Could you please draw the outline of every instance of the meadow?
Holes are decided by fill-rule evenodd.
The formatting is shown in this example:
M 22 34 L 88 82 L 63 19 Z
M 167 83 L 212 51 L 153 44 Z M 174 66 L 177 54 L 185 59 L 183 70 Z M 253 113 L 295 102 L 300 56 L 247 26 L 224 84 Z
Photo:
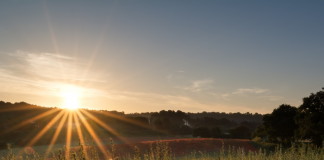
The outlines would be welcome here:
M 69 159 L 78 160 L 107 159 L 114 159 L 137 160 L 141 159 L 148 160 L 187 160 L 191 159 L 200 160 L 210 160 L 214 159 L 223 160 L 241 160 L 245 159 L 250 160 L 275 160 L 280 159 L 284 160 L 288 159 L 303 160 L 324 160 L 324 148 L 319 149 L 310 145 L 302 144 L 298 145 L 294 145 L 290 148 L 283 149 L 279 145 L 272 151 L 268 151 L 264 148 L 253 141 L 242 139 L 230 139 L 208 138 L 186 138 L 166 137 L 153 141 L 149 141 L 155 137 L 135 137 L 126 139 L 128 141 L 114 141 L 113 139 L 105 140 L 100 144 L 97 144 L 93 141 L 89 140 L 85 140 L 84 144 L 78 143 L 80 144 L 72 143 L 70 150 L 65 147 L 58 147 L 62 144 L 57 144 L 52 148 L 56 151 L 50 154 L 46 153 L 40 154 L 41 148 L 46 148 L 46 146 L 42 146 L 10 149 L 3 153 L 2 160 L 27 159 L 34 159 L 40 160 L 45 159 L 64 160 Z M 20 149 L 20 155 L 15 154 Z M 21 154 L 22 149 L 24 153 Z

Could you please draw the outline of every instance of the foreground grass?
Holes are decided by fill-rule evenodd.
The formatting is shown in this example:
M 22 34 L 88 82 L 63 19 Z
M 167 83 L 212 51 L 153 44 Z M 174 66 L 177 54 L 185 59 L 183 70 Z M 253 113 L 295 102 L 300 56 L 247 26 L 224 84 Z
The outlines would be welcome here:
M 140 154 L 140 148 L 134 145 L 134 154 L 121 155 L 117 155 L 115 146 L 111 138 L 111 143 L 109 147 L 105 153 L 99 152 L 101 146 L 96 146 L 94 142 L 90 145 L 87 141 L 85 145 L 80 143 L 79 147 L 68 150 L 64 145 L 64 149 L 58 151 L 58 153 L 52 153 L 52 156 L 44 158 L 44 155 L 40 155 L 34 151 L 29 158 L 28 156 L 25 157 L 16 157 L 16 155 L 12 153 L 12 149 L 8 145 L 9 153 L 3 153 L 2 160 L 13 160 L 17 159 L 38 160 L 50 159 L 59 160 L 65 160 L 69 159 L 74 160 L 92 160 L 107 159 L 112 160 L 116 159 L 135 160 L 180 160 L 215 160 L 213 159 L 222 160 L 290 160 L 324 160 L 324 147 L 319 149 L 308 145 L 302 144 L 301 146 L 297 146 L 293 145 L 293 147 L 284 150 L 278 145 L 273 152 L 267 153 L 265 149 L 264 150 L 260 149 L 259 151 L 245 151 L 244 148 L 236 148 L 229 146 L 225 147 L 223 142 L 221 149 L 213 151 L 215 153 L 209 153 L 198 151 L 193 150 L 190 154 L 185 154 L 180 157 L 176 157 L 168 143 L 158 140 L 154 143 L 151 143 L 149 148 L 144 154 Z

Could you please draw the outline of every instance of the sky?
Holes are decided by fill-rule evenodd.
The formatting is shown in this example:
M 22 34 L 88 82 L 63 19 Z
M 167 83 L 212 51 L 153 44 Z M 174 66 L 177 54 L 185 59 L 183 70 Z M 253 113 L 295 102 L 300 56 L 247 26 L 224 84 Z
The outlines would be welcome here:
M 288 104 L 298 107 L 302 102 L 302 98 L 320 90 L 324 85 L 324 30 L 324 1 L 272 1 L 232 0 L 194 1 L 188 0 L 140 1 L 124 0 L 120 1 L 98 0 L 90 1 L 82 0 L 60 1 L 12 0 L 0 2 L 0 100 L 7 102 L 24 102 L 49 107 L 66 107 L 73 106 L 83 108 L 123 111 L 127 113 L 140 112 L 151 112 L 163 110 L 180 110 L 186 112 L 231 112 L 270 113 L 281 104 Z

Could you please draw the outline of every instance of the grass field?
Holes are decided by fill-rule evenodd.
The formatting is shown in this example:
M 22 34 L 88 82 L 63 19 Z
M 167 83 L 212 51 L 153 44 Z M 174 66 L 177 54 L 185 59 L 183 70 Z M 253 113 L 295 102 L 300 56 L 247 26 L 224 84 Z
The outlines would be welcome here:
M 203 138 L 189 138 L 187 139 L 181 139 L 161 140 L 158 142 L 163 143 L 167 143 L 169 148 L 171 149 L 172 153 L 176 157 L 180 157 L 193 152 L 194 151 L 198 152 L 199 151 L 210 154 L 221 151 L 223 145 L 227 147 L 243 148 L 245 152 L 251 151 L 254 152 L 258 152 L 258 148 L 256 148 L 252 145 L 250 140 L 232 139 L 225 139 Z M 133 155 L 135 154 L 134 148 L 136 145 L 139 149 L 141 155 L 146 154 L 150 150 L 150 146 L 152 143 L 152 147 L 156 146 L 157 141 L 142 141 L 144 142 L 126 143 L 122 143 L 113 145 L 116 149 L 115 154 L 120 157 L 124 157 L 128 154 Z M 110 145 L 104 145 L 106 150 L 111 150 Z
M 303 143 L 300 147 L 294 146 L 291 148 L 284 150 L 278 146 L 275 150 L 268 153 L 254 142 L 249 140 L 235 139 L 196 138 L 163 137 L 159 140 L 155 137 L 129 137 L 121 141 L 121 139 L 101 139 L 101 144 L 95 144 L 91 142 L 81 146 L 76 142 L 72 142 L 70 152 L 63 152 L 67 149 L 62 147 L 65 144 L 55 144 L 52 149 L 55 151 L 55 157 L 50 153 L 46 159 L 64 160 L 69 159 L 78 160 L 85 159 L 120 159 L 137 160 L 141 159 L 148 160 L 177 160 L 181 159 L 186 160 L 192 159 L 203 160 L 209 160 L 216 159 L 223 160 L 227 159 L 234 160 L 241 160 L 245 159 L 250 160 L 270 160 L 285 159 L 289 160 L 294 159 L 302 160 L 306 159 L 311 160 L 315 159 L 320 160 L 324 160 L 324 148 L 320 149 L 314 148 L 311 146 L 307 146 Z M 25 159 L 26 156 L 34 158 L 31 159 L 43 159 L 42 156 L 46 154 L 48 146 L 37 146 L 21 148 L 16 148 L 12 149 L 12 154 L 8 153 L 8 149 L 1 160 L 12 160 L 21 156 Z M 36 155 L 34 151 L 38 153 Z
M 23 156 L 23 157 L 32 155 L 32 151 L 34 151 L 41 155 L 46 155 L 49 147 L 49 145 L 35 145 L 37 146 L 23 147 L 15 147 L 10 149 L 12 149 L 12 153 L 16 155 L 17 156 Z M 154 141 L 158 139 L 159 138 L 163 140 L 178 139 L 180 138 L 178 137 L 169 137 L 163 136 L 165 137 L 123 137 L 123 140 L 118 138 L 112 138 L 113 140 L 116 145 L 123 143 L 124 145 L 125 143 L 134 144 L 139 142 L 150 141 Z M 54 144 L 49 152 L 48 151 L 49 155 L 52 155 L 52 151 L 55 151 L 53 152 L 58 153 L 58 150 L 64 150 L 64 145 L 66 145 L 66 143 L 57 143 L 55 144 Z M 110 143 L 110 138 L 106 138 L 108 139 L 101 139 L 100 144 L 95 144 L 98 145 L 102 145 L 107 147 L 111 142 Z M 77 141 L 73 141 L 75 142 L 71 142 L 71 148 L 78 148 L 79 146 L 79 142 Z M 6 153 L 10 150 L 6 149 L 2 149 L 1 151 L 0 149 L 0 153 Z M 89 140 L 89 145 L 91 145 L 91 140 Z M 127 142 L 123 141 L 126 140 Z

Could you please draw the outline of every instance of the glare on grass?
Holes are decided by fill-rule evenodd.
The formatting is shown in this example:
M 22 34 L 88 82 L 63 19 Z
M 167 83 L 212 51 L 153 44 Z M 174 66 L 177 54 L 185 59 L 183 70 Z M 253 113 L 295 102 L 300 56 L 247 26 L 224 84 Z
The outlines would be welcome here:
M 47 157 L 49 153 L 51 153 L 52 150 L 51 150 L 57 139 L 59 134 L 60 134 L 60 130 L 61 132 L 63 125 L 64 127 L 64 124 L 66 121 L 68 114 L 68 112 L 65 112 L 63 117 L 60 122 L 51 141 L 47 150 L 45 154 L 45 157 Z
M 104 155 L 105 157 L 109 157 L 108 154 L 103 146 L 101 145 L 100 140 L 97 135 L 94 131 L 90 125 L 85 119 L 84 117 L 79 110 L 76 110 L 76 112 L 78 116 L 79 118 L 80 116 L 81 121 L 85 127 L 88 131 L 93 137 L 92 137 L 93 139 L 97 144 L 100 150 Z
M 27 146 L 31 146 L 39 139 L 46 133 L 44 132 L 47 132 L 63 115 L 65 113 L 64 110 L 60 111 L 45 127 L 27 144 Z

